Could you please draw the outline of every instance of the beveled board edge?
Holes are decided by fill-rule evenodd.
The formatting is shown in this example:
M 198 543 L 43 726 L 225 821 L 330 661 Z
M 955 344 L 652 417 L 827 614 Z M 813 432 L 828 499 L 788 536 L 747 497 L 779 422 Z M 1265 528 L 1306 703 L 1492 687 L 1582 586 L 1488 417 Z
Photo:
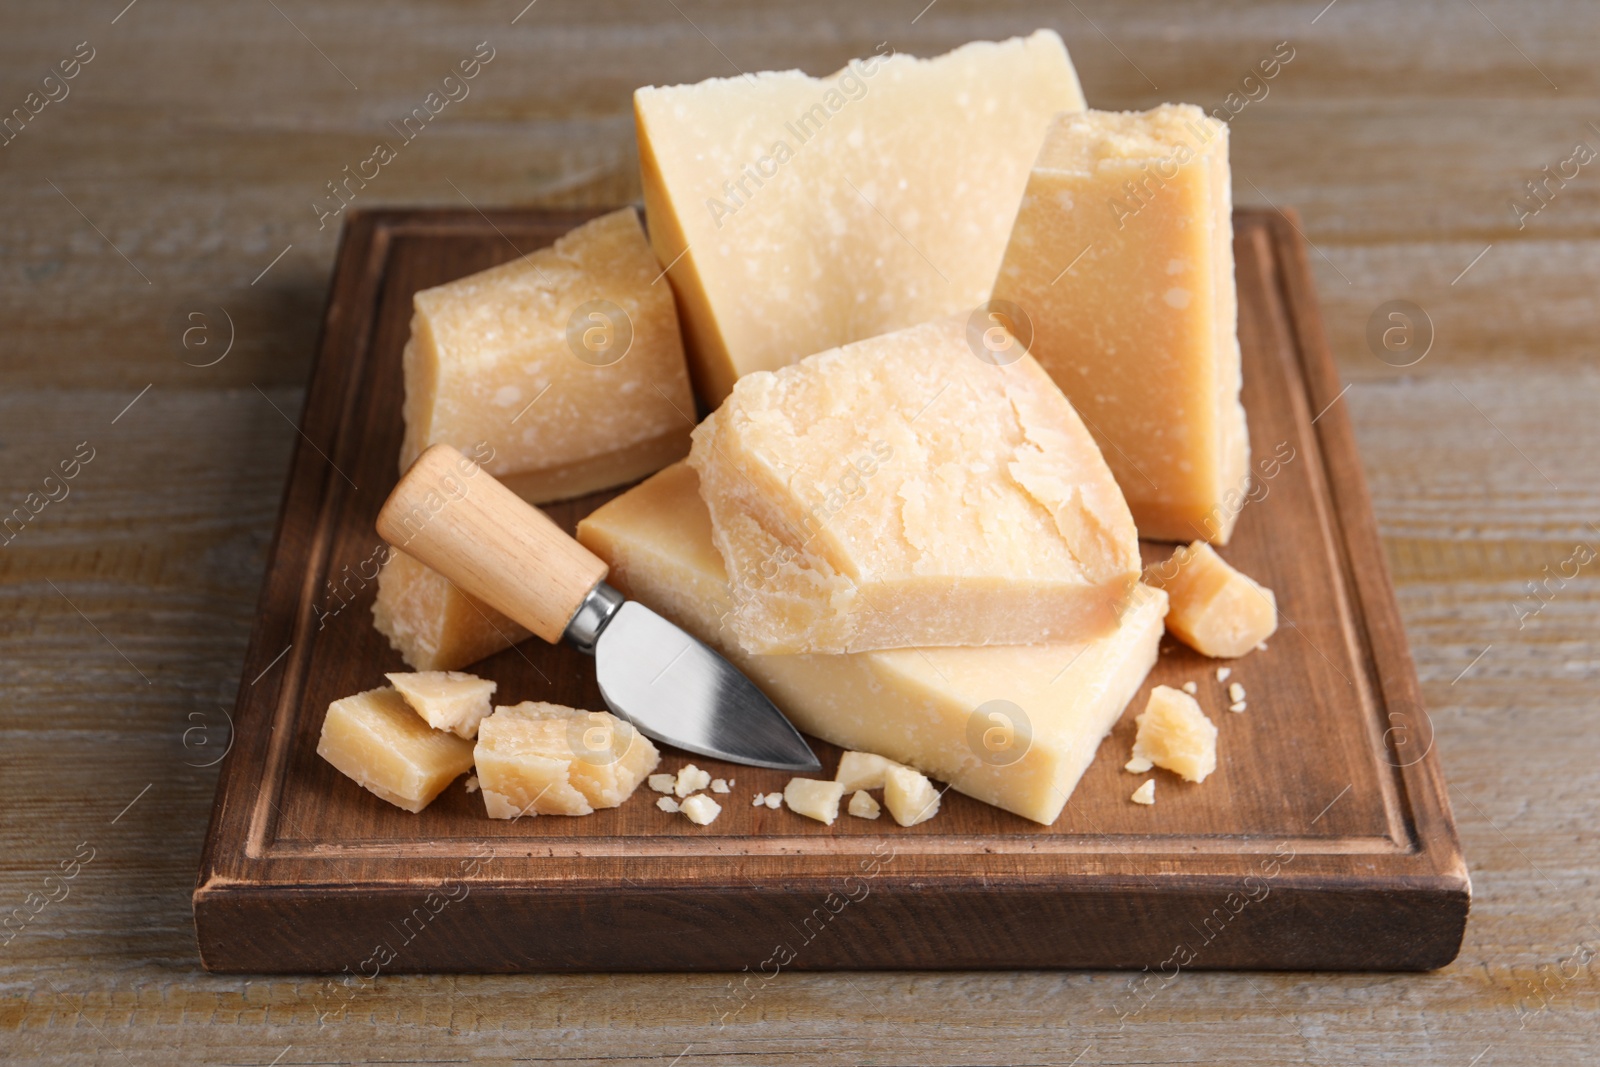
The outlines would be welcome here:
M 347 405 L 365 360 L 389 241 L 394 232 L 481 225 L 473 213 L 433 209 L 352 212 L 342 235 L 327 310 L 266 575 L 291 565 L 304 571 L 296 604 L 266 581 L 241 680 L 235 743 L 222 768 L 194 900 L 203 963 L 212 970 L 293 972 L 340 969 L 353 947 L 319 935 L 287 954 L 280 940 L 285 920 L 296 926 L 312 910 L 328 921 L 344 907 L 359 927 L 363 900 L 410 899 L 429 886 L 446 885 L 457 852 L 385 880 L 359 883 L 280 878 L 283 858 L 252 855 L 251 842 L 269 837 L 274 784 L 255 776 L 283 740 L 271 726 L 281 687 L 295 687 L 293 638 L 304 635 L 327 532 L 305 528 L 341 477 L 324 457 L 339 454 L 338 437 L 350 429 Z M 872 891 L 893 927 L 940 922 L 1002 900 L 1028 901 L 1028 911 L 1067 904 L 1072 926 L 1090 934 L 1057 933 L 986 959 L 959 950 L 912 958 L 889 945 L 877 953 L 813 951 L 792 967 L 1146 966 L 1160 961 L 1163 947 L 1128 936 L 1144 908 L 1210 904 L 1260 867 L 1262 850 L 1241 840 L 1233 853 L 1216 848 L 1216 838 L 1165 838 L 1135 855 L 1110 849 L 1068 872 L 1050 855 L 991 855 L 982 850 L 919 854 L 915 838 L 893 843 L 899 870 L 875 873 Z M 1306 854 L 1274 884 L 1273 899 L 1327 914 L 1326 938 L 1269 923 L 1193 964 L 1202 967 L 1432 968 L 1454 958 L 1466 920 L 1470 889 L 1435 751 L 1401 757 L 1398 723 L 1376 740 L 1396 768 L 1406 840 L 1358 853 L 1367 872 L 1355 878 L 1338 853 Z M 1240 228 L 1265 226 L 1306 401 L 1313 406 L 1320 474 L 1336 507 L 1333 519 L 1362 652 L 1385 708 L 1414 708 L 1425 717 L 1347 415 L 1294 218 L 1245 209 L 1235 215 Z M 639 857 L 563 872 L 540 887 L 541 912 L 570 907 L 590 916 L 609 914 L 611 926 L 645 895 L 658 907 L 682 906 L 701 915 L 712 901 L 744 900 L 757 924 L 804 912 L 822 888 L 855 873 L 858 857 L 805 855 L 809 873 L 797 873 L 793 855 L 663 857 L 663 867 L 708 860 L 722 873 L 736 856 L 742 885 L 694 886 L 712 866 L 641 889 L 629 876 Z M 706 939 L 698 956 L 663 957 L 617 945 L 568 957 L 553 953 L 533 961 L 479 942 L 468 957 L 414 950 L 388 970 L 735 969 L 752 961 L 738 937 Z M 527 881 L 468 880 L 477 904 L 456 908 L 452 921 L 514 922 Z M 505 222 L 531 218 L 577 224 L 596 212 L 490 212 Z M 1412 936 L 1349 938 L 1350 922 L 1369 935 L 1403 913 Z

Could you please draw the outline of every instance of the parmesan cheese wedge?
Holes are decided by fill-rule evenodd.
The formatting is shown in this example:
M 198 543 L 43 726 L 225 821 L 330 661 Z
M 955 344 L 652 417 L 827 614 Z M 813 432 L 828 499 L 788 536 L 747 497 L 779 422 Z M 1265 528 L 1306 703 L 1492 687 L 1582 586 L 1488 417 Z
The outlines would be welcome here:
M 343 774 L 387 802 L 415 814 L 431 803 L 448 784 L 473 766 L 473 745 L 454 734 L 430 728 L 411 708 L 394 688 L 380 688 L 335 701 L 329 706 L 321 730 L 316 752 Z
M 578 539 L 612 567 L 608 581 L 719 650 L 761 687 L 801 730 L 850 750 L 879 753 L 933 775 L 963 793 L 1046 825 L 1054 822 L 1101 743 L 1154 664 L 1166 609 L 1165 594 L 1155 590 L 1134 598 L 1116 631 L 1095 641 L 1022 646 L 883 650 L 849 655 L 753 655 L 744 653 L 720 623 L 732 605 L 727 573 L 712 541 L 710 519 L 699 499 L 695 471 L 676 464 L 598 509 L 579 524 Z M 1002 766 L 983 759 L 971 733 L 974 711 L 993 699 L 1013 702 L 1030 716 L 1031 742 L 1019 758 Z
M 512 819 L 525 815 L 588 815 L 598 808 L 616 807 L 629 797 L 660 762 L 655 746 L 628 723 L 606 712 L 591 712 L 531 700 L 518 705 L 497 707 L 480 725 L 473 755 L 487 812 L 491 818 Z
M 1033 333 L 1029 350 L 1064 391 L 1092 429 L 1128 500 L 1142 538 L 1227 542 L 1247 489 L 1248 441 L 1242 404 L 1232 237 L 1228 126 L 1191 105 L 1167 105 L 1142 113 L 1088 111 L 1055 118 L 1031 174 L 992 297 L 1020 309 Z
M 945 319 L 820 353 L 787 368 L 745 376 L 722 406 L 695 429 L 691 458 L 735 595 L 728 622 L 745 651 L 763 653 L 842 652 L 945 645 L 1016 645 L 1097 637 L 1111 631 L 1140 574 L 1137 536 L 1126 503 L 1090 434 L 1054 383 L 1026 353 L 1004 366 L 982 361 L 970 346 L 966 319 Z
M 374 624 L 412 669 L 419 671 L 451 670 L 471 664 L 517 643 L 531 635 L 528 631 L 496 610 L 459 589 L 455 584 L 405 553 L 392 549 L 378 576 L 376 597 L 372 609 Z
M 1083 109 L 1083 96 L 1066 50 L 1056 33 L 1043 29 L 1026 38 L 972 43 L 931 60 L 880 52 L 822 79 L 794 71 L 759 73 L 678 86 L 640 88 L 634 98 L 641 172 L 652 243 L 678 297 L 697 388 L 708 407 L 720 403 L 740 374 L 778 367 L 815 352 L 971 308 L 987 297 L 1034 156 L 1053 113 Z
M 465 739 L 476 738 L 478 724 L 491 712 L 490 699 L 498 686 L 494 681 L 455 671 L 428 671 L 413 673 L 390 673 L 385 676 L 413 710 L 435 729 L 448 730 Z
M 631 481 L 684 456 L 693 405 L 674 302 L 665 285 L 653 284 L 661 274 L 635 211 L 629 207 L 590 221 L 558 240 L 552 247 L 415 295 L 411 337 L 404 350 L 406 432 L 399 460 L 402 472 L 432 444 L 445 443 L 482 457 L 479 465 L 533 504 L 580 495 Z

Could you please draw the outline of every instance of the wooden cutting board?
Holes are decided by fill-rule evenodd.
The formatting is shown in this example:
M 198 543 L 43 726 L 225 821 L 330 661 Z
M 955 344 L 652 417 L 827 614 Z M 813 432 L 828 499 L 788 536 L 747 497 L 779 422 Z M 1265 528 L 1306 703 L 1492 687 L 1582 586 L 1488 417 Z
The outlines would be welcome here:
M 417 816 L 387 805 L 343 777 L 314 753 L 328 702 L 377 685 L 403 662 L 371 625 L 377 510 L 397 478 L 404 347 L 414 293 L 548 244 L 593 212 L 408 210 L 350 214 L 234 716 L 234 742 L 222 770 L 193 905 L 204 966 L 230 972 L 747 970 L 747 992 L 786 969 L 885 968 L 1145 967 L 1166 976 L 1194 968 L 1430 969 L 1455 958 L 1468 914 L 1470 887 L 1297 228 L 1290 218 L 1254 210 L 1235 216 L 1244 394 L 1259 482 L 1225 557 L 1276 591 L 1282 624 L 1267 648 L 1229 665 L 1248 693 L 1248 711 L 1232 714 L 1212 662 L 1169 640 L 1147 685 L 1197 682 L 1200 701 L 1220 728 L 1218 771 L 1198 786 L 1160 772 L 1156 806 L 1131 804 L 1132 713 L 1116 727 L 1055 825 L 1046 828 L 951 792 L 937 818 L 911 829 L 844 816 L 833 826 L 749 804 L 755 791 L 780 791 L 789 775 L 694 759 L 736 785 L 718 821 L 703 828 L 657 810 L 648 793 L 590 817 L 492 821 L 460 783 Z M 532 639 L 473 668 L 499 682 L 498 698 L 603 707 L 588 658 Z M 611 493 L 550 506 L 567 529 Z M 662 768 L 676 770 L 687 758 L 667 748 Z M 839 750 L 815 744 L 830 771 Z M 1147 544 L 1147 561 L 1171 550 Z

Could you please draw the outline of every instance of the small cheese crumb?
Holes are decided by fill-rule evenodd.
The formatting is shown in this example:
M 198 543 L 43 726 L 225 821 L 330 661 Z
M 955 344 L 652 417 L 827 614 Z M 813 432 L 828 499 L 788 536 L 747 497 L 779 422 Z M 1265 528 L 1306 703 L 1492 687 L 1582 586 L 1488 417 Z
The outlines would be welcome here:
M 1155 779 L 1152 778 L 1144 782 L 1132 795 L 1130 799 L 1135 803 L 1152 806 L 1155 802 Z
M 753 796 L 752 807 L 759 807 L 763 806 L 765 798 L 764 794 L 758 792 Z
M 650 789 L 660 793 L 669 794 L 675 790 L 676 778 L 673 774 L 657 773 L 649 775 L 647 782 Z
M 1240 700 L 1229 705 L 1228 711 L 1237 713 L 1241 713 L 1246 710 L 1247 704 L 1244 700 Z
M 466 790 L 469 794 L 478 792 L 479 786 L 479 780 L 476 775 L 471 775 L 465 781 Z
M 1242 684 L 1235 682 L 1229 684 L 1228 693 L 1231 702 L 1239 702 L 1244 700 L 1246 696 L 1246 692 Z
M 693 764 L 687 764 L 679 771 L 676 778 L 674 791 L 678 797 L 682 798 L 708 786 L 711 779 L 709 773 L 700 769 Z
M 1126 763 L 1124 769 L 1129 772 L 1136 774 L 1142 774 L 1152 769 L 1154 765 L 1152 761 L 1147 758 L 1140 756 L 1135 756 Z
M 1259 651 L 1264 652 L 1268 650 L 1268 646 L 1266 642 L 1262 641 L 1257 644 L 1256 649 Z
M 710 786 L 712 793 L 725 794 L 729 792 L 729 784 L 726 780 L 718 778 L 711 781 Z
M 839 804 L 844 792 L 843 787 L 836 781 L 824 781 L 797 777 L 790 780 L 784 789 L 783 798 L 790 810 L 829 825 L 837 818 Z
M 692 822 L 698 825 L 707 825 L 716 819 L 722 810 L 721 806 L 709 796 L 702 794 L 696 794 L 685 799 L 679 808 L 688 818 Z M 663 797 L 663 801 L 670 799 Z
M 852 796 L 847 809 L 850 815 L 868 819 L 876 819 L 880 817 L 881 811 L 881 806 L 870 794 L 864 791 L 856 791 Z
M 1226 681 L 1233 671 L 1228 667 L 1219 667 L 1216 671 L 1216 678 L 1219 683 Z
M 773 792 L 765 795 L 763 801 L 766 807 L 776 810 L 783 804 L 783 794 L 778 792 Z
M 736 779 L 732 778 L 727 779 L 727 784 L 731 789 L 736 783 Z
M 657 799 L 657 807 L 664 812 L 673 813 L 680 811 L 680 806 L 676 800 L 669 796 L 662 796 Z
M 1193 695 L 1197 694 L 1198 690 L 1197 683 L 1191 680 L 1184 683 L 1181 689 L 1186 693 Z
M 909 827 L 930 819 L 938 812 L 941 797 L 928 778 L 914 769 L 896 764 L 889 768 L 885 776 L 885 803 L 896 822 L 903 827 Z

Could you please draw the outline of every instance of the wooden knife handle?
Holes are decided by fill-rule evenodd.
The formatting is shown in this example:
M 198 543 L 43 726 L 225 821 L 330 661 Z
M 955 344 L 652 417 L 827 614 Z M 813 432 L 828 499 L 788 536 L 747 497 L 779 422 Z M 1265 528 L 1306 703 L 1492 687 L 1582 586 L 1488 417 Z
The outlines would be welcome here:
M 454 448 L 435 444 L 421 455 L 399 481 L 377 516 L 377 531 L 390 544 L 417 559 L 547 641 L 557 643 L 586 596 L 607 574 L 606 564 L 554 524 L 542 511 L 528 504 Z

